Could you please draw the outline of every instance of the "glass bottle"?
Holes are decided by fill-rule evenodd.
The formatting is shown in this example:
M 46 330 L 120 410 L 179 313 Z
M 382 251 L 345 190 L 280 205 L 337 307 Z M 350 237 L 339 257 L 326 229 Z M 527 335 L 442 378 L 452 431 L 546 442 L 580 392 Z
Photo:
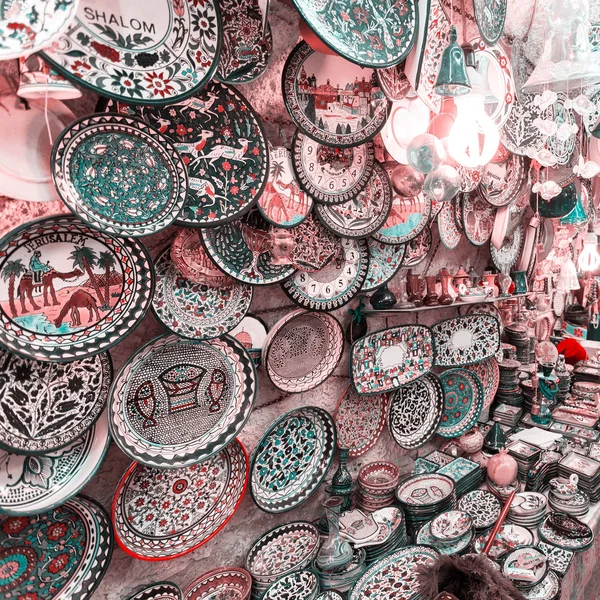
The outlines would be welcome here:
M 316 565 L 323 571 L 336 571 L 341 569 L 353 560 L 353 549 L 349 542 L 345 540 L 340 536 L 339 529 L 339 523 L 340 511 L 343 500 L 338 497 L 330 497 L 323 501 L 322 505 L 325 509 L 328 525 L 328 536 L 320 548 L 316 558 Z

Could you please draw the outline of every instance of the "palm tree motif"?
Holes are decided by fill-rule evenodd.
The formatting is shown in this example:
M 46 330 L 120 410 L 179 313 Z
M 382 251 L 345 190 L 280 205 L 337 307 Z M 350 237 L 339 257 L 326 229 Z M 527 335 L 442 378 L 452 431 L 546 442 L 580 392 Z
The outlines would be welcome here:
M 17 317 L 17 312 L 14 295 L 16 279 L 22 275 L 26 270 L 25 266 L 22 263 L 20 258 L 12 261 L 8 261 L 5 265 L 2 271 L 2 276 L 4 281 L 9 281 L 8 293 L 9 295 L 9 304 L 12 318 Z
M 275 181 L 279 181 L 284 171 L 283 161 L 272 161 L 270 168 L 270 177 Z
M 105 270 L 104 304 L 99 309 L 109 311 L 110 309 L 110 283 L 111 269 L 114 269 L 115 261 L 113 254 L 107 251 L 104 251 L 99 254 L 97 261 L 98 267 Z
M 93 269 L 96 264 L 98 259 L 94 250 L 84 246 L 75 246 L 75 250 L 71 253 L 70 258 L 73 262 L 74 266 L 84 270 L 87 274 L 99 300 L 99 304 L 103 305 L 105 302 L 97 279 Z

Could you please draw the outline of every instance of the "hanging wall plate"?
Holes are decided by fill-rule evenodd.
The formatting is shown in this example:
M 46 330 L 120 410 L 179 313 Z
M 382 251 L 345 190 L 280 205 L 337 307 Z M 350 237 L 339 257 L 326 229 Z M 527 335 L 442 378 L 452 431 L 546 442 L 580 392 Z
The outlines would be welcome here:
M 341 239 L 325 227 L 312 213 L 305 221 L 298 226 L 294 227 L 290 234 L 292 239 L 289 255 L 290 262 L 297 268 L 310 273 L 322 270 L 336 258 L 342 255 Z
M 543 148 L 547 138 L 538 127 L 539 120 L 545 119 L 547 110 L 542 110 L 539 105 L 535 103 L 533 94 L 522 94 L 522 98 L 515 97 L 511 112 L 500 131 L 501 142 L 510 152 L 524 157 L 535 153 Z
M 475 19 L 480 33 L 485 43 L 490 46 L 494 46 L 500 39 L 503 34 L 507 11 L 507 0 L 494 0 L 490 2 L 486 0 L 473 0 L 474 12 Z
M 174 335 L 159 337 L 149 342 L 133 355 L 115 378 L 109 410 L 109 421 L 112 437 L 126 455 L 144 465 L 162 468 L 177 468 L 195 464 L 215 454 L 232 441 L 244 425 L 251 411 L 257 392 L 256 373 L 251 358 L 239 342 L 226 335 L 206 342 L 182 339 Z
M 159 232 L 172 223 L 178 216 L 186 201 L 188 182 L 184 163 L 173 145 L 160 132 L 139 119 L 108 113 L 79 119 L 64 130 L 54 144 L 51 160 L 54 183 L 63 203 L 85 222 L 107 233 L 127 237 L 137 237 Z
M 465 369 L 474 373 L 480 380 L 484 390 L 484 401 L 483 410 L 487 409 L 490 406 L 494 399 L 500 383 L 500 372 L 498 362 L 494 356 L 486 360 L 469 366 L 465 366 Z
M 453 201 L 443 202 L 442 208 L 437 217 L 438 230 L 441 241 L 447 250 L 454 250 L 458 245 L 462 237 L 462 233 L 456 221 L 454 205 Z
M 548 137 L 546 144 L 546 149 L 551 152 L 555 158 L 558 165 L 565 165 L 569 163 L 577 145 L 577 135 L 579 130 L 579 126 L 576 122 L 576 114 L 569 108 L 565 106 L 568 96 L 563 93 L 559 93 L 557 101 L 550 106 L 546 118 L 557 126 L 557 133 Z
M 458 2 L 454 0 L 442 0 L 442 6 L 447 17 L 457 28 L 459 44 L 469 40 L 481 37 L 475 20 L 472 1 Z
M 339 148 L 357 146 L 373 139 L 383 126 L 387 118 L 389 101 L 379 87 L 373 70 L 362 68 L 339 57 L 315 52 L 306 42 L 301 42 L 290 53 L 282 72 L 282 89 L 285 105 L 294 123 L 307 135 L 318 142 Z
M 374 148 L 372 143 L 365 144 L 351 148 L 334 148 L 317 143 L 297 130 L 294 137 L 292 149 L 293 166 L 300 185 L 304 191 L 316 201 L 327 204 L 337 204 L 346 202 L 357 196 L 367 185 L 373 172 L 374 164 Z
M 392 245 L 388 245 L 370 238 L 368 241 L 369 261 L 366 277 L 361 289 L 362 292 L 371 292 L 391 280 L 396 274 L 402 266 L 406 251 L 406 244 Z
M 261 352 L 266 340 L 268 332 L 267 326 L 262 319 L 254 315 L 246 315 L 236 327 L 229 332 L 230 336 L 238 340 L 246 349 L 252 358 L 256 367 L 260 366 Z
M 401 65 L 395 65 L 387 68 L 379 68 L 375 71 L 377 79 L 381 88 L 388 99 L 394 102 L 402 100 L 411 92 L 411 86 Z
M 445 399 L 444 410 L 437 432 L 441 436 L 447 438 L 459 437 L 471 429 L 477 422 L 483 408 L 484 392 L 482 385 L 477 376 L 471 372 L 463 369 L 450 369 L 441 374 L 440 378 L 443 386 Z
M 183 597 L 180 588 L 176 585 L 170 582 L 158 582 L 148 586 L 136 593 L 126 598 L 126 600 L 182 600 Z
M 422 193 L 418 196 L 413 198 L 406 198 L 399 195 L 394 196 L 391 210 L 388 218 L 381 228 L 373 234 L 373 238 L 378 241 L 389 244 L 396 244 L 405 243 L 417 237 L 427 226 L 431 212 L 431 202 L 428 197 Z
M 430 252 L 432 245 L 432 236 L 430 227 L 426 227 L 418 236 L 409 241 L 405 245 L 405 254 L 403 264 L 404 268 L 411 268 L 423 262 Z
M 336 444 L 336 432 L 334 420 L 327 411 L 318 407 L 305 407 L 290 411 L 282 416 L 269 427 L 258 443 L 252 456 L 250 470 L 250 488 L 254 501 L 261 510 L 271 513 L 279 513 L 291 510 L 304 502 L 316 491 L 327 472 L 333 458 Z
M 504 273 L 509 273 L 519 258 L 523 246 L 524 238 L 524 231 L 522 223 L 516 227 L 512 233 L 506 236 L 499 250 L 492 244 L 490 244 L 490 252 L 493 264 L 500 271 Z
M 0 344 L 12 351 L 37 360 L 60 362 L 84 358 L 111 348 L 131 332 L 144 317 L 150 304 L 154 287 L 153 264 L 145 247 L 136 240 L 119 238 L 91 228 L 74 217 L 66 215 L 31 222 L 14 229 L 0 241 Z
M 521 190 L 525 182 L 527 175 L 527 160 L 521 156 L 514 154 L 508 154 L 507 158 L 501 162 L 490 162 L 485 168 L 480 182 L 479 191 L 484 199 L 491 205 L 497 207 L 505 206 L 509 204 L 514 200 Z
M 478 192 L 463 195 L 462 208 L 464 232 L 469 242 L 476 246 L 480 246 L 488 242 L 491 237 L 493 232 L 496 214 L 496 208 L 492 206 L 481 197 Z
M 399 63 L 407 57 L 413 46 L 416 35 L 417 17 L 415 1 L 407 0 L 399 5 L 390 0 L 378 0 L 368 3 L 363 1 L 353 4 L 348 4 L 347 0 L 334 0 L 328 4 L 320 0 L 294 0 L 294 4 L 302 17 L 322 41 L 339 55 L 361 66 L 379 68 L 391 66 Z
M 124 3 L 119 0 L 109 0 L 100 11 L 88 2 L 81 2 L 74 20 L 62 36 L 43 53 L 44 58 L 63 75 L 78 85 L 82 85 L 96 93 L 133 104 L 170 104 L 196 93 L 209 81 L 217 68 L 222 36 L 220 12 L 217 3 L 210 0 L 201 3 L 189 2 L 167 2 L 132 0 Z

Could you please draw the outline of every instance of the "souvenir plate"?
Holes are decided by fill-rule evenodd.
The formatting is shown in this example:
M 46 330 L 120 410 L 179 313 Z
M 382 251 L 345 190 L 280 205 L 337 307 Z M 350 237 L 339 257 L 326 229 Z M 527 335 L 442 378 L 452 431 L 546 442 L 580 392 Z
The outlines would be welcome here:
M 181 210 L 186 199 L 188 182 L 183 161 L 173 145 L 158 130 L 135 118 L 110 113 L 80 118 L 64 130 L 54 144 L 51 159 L 53 179 L 59 195 L 68 208 L 90 225 L 110 234 L 122 236 L 143 236 L 158 232 L 173 222 Z
M 452 479 L 444 475 L 439 475 L 434 473 L 411 477 L 400 484 L 396 490 L 396 497 L 402 504 L 414 506 L 419 506 L 437 504 L 450 497 L 455 491 L 455 484 Z
M 372 238 L 368 239 L 369 260 L 366 278 L 361 289 L 362 292 L 371 292 L 389 281 L 394 277 L 401 267 L 405 256 L 406 248 L 406 244 L 391 245 L 382 243 Z
M 405 325 L 373 332 L 355 342 L 351 348 L 350 370 L 355 390 L 360 394 L 376 394 L 397 389 L 417 379 L 431 370 L 435 361 L 435 349 L 432 331 L 427 327 L 419 325 Z
M 341 239 L 326 228 L 312 213 L 304 222 L 292 229 L 292 247 L 289 253 L 289 257 L 292 263 L 297 268 L 307 272 L 313 272 L 323 269 L 337 257 L 342 254 Z
M 233 600 L 245 600 L 250 597 L 252 580 L 250 574 L 244 569 L 233 567 L 224 567 L 205 573 L 188 585 L 184 592 L 184 600 L 219 600 L 219 598 Z
M 549 566 L 548 561 L 544 553 L 535 546 L 523 546 L 513 550 L 503 559 L 502 570 L 503 575 L 519 587 L 525 587 L 529 588 L 537 584 L 546 576 Z M 531 560 L 539 560 L 544 561 L 532 567 L 527 567 L 527 570 L 531 572 L 532 577 L 525 582 L 518 579 L 513 576 L 513 571 L 524 568 L 520 565 L 526 564 Z
M 385 426 L 388 403 L 388 397 L 384 395 L 364 397 L 360 396 L 349 386 L 344 392 L 338 403 L 335 415 L 335 421 L 337 433 L 337 441 L 339 448 L 348 448 L 351 459 L 361 456 L 376 444 Z
M 119 0 L 109 0 L 103 4 L 102 11 L 96 10 L 97 6 L 89 0 L 83 0 L 80 5 L 74 20 L 54 45 L 43 53 L 44 58 L 62 74 L 74 82 L 102 95 L 134 104 L 170 104 L 195 93 L 207 83 L 217 68 L 221 42 L 221 20 L 218 5 L 210 0 L 202 3 L 188 2 L 171 3 L 154 0 L 149 3 L 138 0 L 124 3 Z
M 543 148 L 547 138 L 537 126 L 538 121 L 545 118 L 547 109 L 543 109 L 534 101 L 535 95 L 522 93 L 515 96 L 510 114 L 500 131 L 501 142 L 506 149 L 513 153 L 524 157 L 535 153 Z
M 301 187 L 316 201 L 326 204 L 337 204 L 347 202 L 356 197 L 366 186 L 370 180 L 374 166 L 374 148 L 372 142 L 351 148 L 336 148 L 320 144 L 298 131 L 294 135 L 292 150 L 293 167 Z
M 429 521 L 422 526 L 417 533 L 415 543 L 431 546 L 437 549 L 442 555 L 452 555 L 462 553 L 468 546 L 473 538 L 473 532 L 469 530 L 462 536 L 454 540 L 441 542 L 434 537 L 431 531 L 433 522 Z
M 97 422 L 80 437 L 65 447 L 36 456 L 29 456 L 0 451 L 0 513 L 15 515 L 29 515 L 41 513 L 62 504 L 86 485 L 99 468 L 107 452 L 110 442 L 106 415 L 104 413 Z
M 0 349 L 0 448 L 20 454 L 41 455 L 63 448 L 86 433 L 99 418 L 106 404 L 113 375 L 110 355 L 106 353 L 68 363 L 58 364 L 38 362 Z
M 519 193 L 525 181 L 527 173 L 525 157 L 514 154 L 509 154 L 507 158 L 501 162 L 491 162 L 486 165 L 479 188 L 482 197 L 491 205 L 497 207 L 505 206 L 511 203 Z
M 534 543 L 534 537 L 532 532 L 528 529 L 519 525 L 505 524 L 501 527 L 488 555 L 492 560 L 496 560 L 512 549 L 519 546 L 526 545 L 530 545 Z M 473 549 L 478 554 L 482 553 L 491 532 L 488 531 L 478 536 L 474 541 Z
M 261 213 L 266 220 L 276 226 L 286 228 L 294 227 L 304 221 L 312 209 L 313 199 L 300 187 L 293 168 L 291 151 L 282 147 L 277 147 L 270 150 L 270 164 L 269 177 L 265 189 L 258 199 L 258 207 Z
M 159 582 L 146 587 L 138 592 L 130 596 L 128 596 L 126 600 L 182 600 L 182 593 L 178 586 L 170 582 Z
M 326 380 L 333 372 L 342 356 L 344 345 L 344 335 L 340 324 L 332 315 L 325 313 L 316 313 L 301 310 L 290 313 L 276 324 L 269 334 L 270 340 L 266 352 L 265 368 L 272 383 L 284 392 L 297 393 L 315 388 Z
M 498 362 L 494 356 L 488 359 L 472 365 L 465 366 L 466 369 L 474 373 L 480 380 L 484 390 L 484 401 L 483 410 L 487 409 L 493 401 L 497 392 L 500 380 L 500 371 Z
M 478 28 L 485 43 L 493 47 L 500 39 L 503 33 L 507 10 L 507 0 L 494 0 L 490 2 L 486 0 L 474 0 L 473 4 L 474 10 L 474 14 Z
M 516 263 L 521 253 L 524 241 L 524 232 L 522 223 L 516 227 L 512 233 L 506 236 L 499 250 L 492 244 L 490 244 L 490 252 L 493 264 L 500 271 L 504 273 L 509 273 L 512 268 Z
M 241 321 L 249 309 L 253 295 L 253 288 L 248 284 L 232 280 L 230 284 L 222 287 L 214 287 L 193 282 L 180 275 L 170 258 L 170 248 L 166 248 L 155 261 L 156 279 L 156 287 L 152 307 L 157 318 L 165 327 L 182 337 L 198 339 L 211 339 L 227 333 Z
M 432 332 L 434 337 L 436 349 L 436 365 L 446 367 L 463 366 L 477 363 L 493 357 L 500 348 L 500 331 L 498 319 L 490 315 L 476 314 L 478 315 L 461 316 L 439 322 L 432 327 Z
M 445 397 L 444 411 L 437 431 L 438 435 L 447 438 L 458 437 L 468 431 L 476 424 L 483 407 L 484 391 L 480 381 L 476 375 L 463 369 L 451 369 L 442 373 L 440 377 L 444 391 Z
M 330 311 L 345 305 L 360 291 L 367 274 L 369 257 L 367 244 L 366 240 L 341 239 L 341 251 L 335 259 L 322 269 L 312 272 L 298 271 L 281 285 L 284 291 L 297 305 L 311 310 Z
M 411 86 L 405 74 L 402 66 L 398 65 L 389 67 L 376 69 L 375 73 L 380 86 L 386 96 L 393 102 L 401 101 L 408 95 L 411 90 Z
M 334 233 L 342 237 L 351 238 L 367 238 L 381 228 L 388 218 L 392 205 L 392 188 L 385 170 L 379 163 L 375 163 L 371 178 L 364 190 L 351 200 L 340 204 L 331 205 L 317 204 L 315 208 L 316 213 L 321 222 Z
M 402 447 L 406 449 L 416 448 L 427 442 L 434 434 L 439 424 L 444 406 L 444 392 L 439 379 L 435 374 L 429 373 L 415 381 L 402 387 L 392 395 L 389 414 L 389 429 L 394 440 Z
M 257 391 L 256 373 L 251 359 L 240 343 L 227 335 L 205 342 L 181 339 L 174 335 L 159 337 L 149 342 L 130 358 L 118 374 L 113 385 L 109 416 L 111 435 L 123 452 L 134 460 L 151 467 L 173 468 L 191 465 L 210 457 L 231 442 L 244 425 L 251 411 Z
M 290 53 L 282 72 L 282 92 L 286 107 L 294 123 L 307 135 L 318 142 L 340 148 L 360 145 L 372 139 L 381 129 L 386 121 L 389 101 L 379 86 L 372 69 L 366 69 L 351 63 L 338 56 L 316 52 L 303 40 Z
M 252 358 L 256 366 L 260 365 L 261 352 L 267 338 L 268 331 L 266 325 L 263 320 L 256 316 L 252 315 L 247 315 L 236 327 L 229 332 L 230 336 L 238 340 L 246 349 Z
M 143 560 L 167 560 L 181 556 L 203 545 L 218 533 L 232 517 L 244 496 L 248 480 L 248 457 L 242 444 L 234 439 L 230 444 L 211 457 L 189 467 L 165 470 L 132 463 L 119 482 L 112 505 L 112 515 L 116 539 L 121 547 L 127 554 Z
M 572 562 L 574 555 L 573 551 L 568 550 L 540 541 L 537 545 L 538 548 L 543 551 L 548 558 L 550 568 L 560 576 L 564 576 L 568 570 Z
M 462 237 L 462 232 L 456 219 L 454 203 L 451 201 L 443 203 L 443 204 L 437 218 L 438 230 L 441 242 L 447 250 L 454 250 L 458 245 Z
M 231 77 L 228 81 L 232 84 L 242 84 L 254 81 L 263 75 L 267 70 L 273 47 L 273 38 L 270 24 L 267 21 L 265 34 L 256 47 L 256 55 L 252 67 L 248 70 L 236 77 Z M 218 75 L 214 78 L 219 79 Z
M 285 414 L 269 427 L 260 440 L 252 456 L 250 471 L 250 488 L 254 501 L 261 510 L 271 513 L 281 513 L 292 509 L 300 505 L 316 491 L 327 472 L 332 460 L 336 443 L 336 432 L 334 420 L 327 411 L 317 407 L 305 407 L 293 410 Z
M 550 570 L 544 579 L 539 584 L 528 590 L 524 591 L 524 593 L 526 600 L 546 600 L 550 599 L 557 600 L 561 597 L 561 581 L 556 573 Z
M 479 195 L 479 193 L 476 192 L 463 195 L 462 207 L 463 225 L 465 234 L 470 243 L 476 246 L 481 246 L 490 240 L 493 231 L 496 213 L 496 208 L 492 206 Z
M 399 195 L 394 196 L 391 210 L 388 219 L 378 231 L 373 234 L 373 238 L 381 242 L 389 244 L 398 244 L 407 242 L 414 239 L 426 228 L 431 212 L 431 202 L 423 193 L 418 196 L 413 198 L 406 198 Z
M 411 240 L 408 241 L 405 246 L 405 255 L 403 265 L 404 267 L 409 268 L 413 267 L 421 263 L 428 255 L 432 245 L 432 236 L 430 227 L 426 227 L 420 234 Z
M 200 234 L 202 240 L 209 255 L 222 271 L 240 281 L 256 285 L 266 285 L 278 282 L 290 276 L 295 270 L 294 266 L 287 264 L 275 264 L 272 253 L 273 243 L 270 227 L 256 210 L 238 220 L 216 227 L 202 229 Z
M 269 587 L 263 595 L 261 600 L 313 600 L 319 590 L 319 580 L 317 576 L 314 572 L 307 570 L 303 570 L 288 574 L 279 579 Z
M 63 598 L 71 600 L 84 600 L 92 596 L 107 570 L 112 553 L 113 537 L 111 524 L 103 508 L 94 501 L 83 496 L 77 496 L 63 505 L 45 513 L 29 517 L 7 517 L 0 520 L 0 564 L 4 567 L 0 583 L 0 594 L 5 598 Z M 51 581 L 52 596 L 49 595 Z
M 416 36 L 417 16 L 415 3 L 411 0 L 404 1 L 399 5 L 389 0 L 377 0 L 373 3 L 357 3 L 351 11 L 344 0 L 335 0 L 330 3 L 324 3 L 320 0 L 294 0 L 295 5 L 303 19 L 307 22 L 320 39 L 338 54 L 355 63 L 367 67 L 379 68 L 395 65 L 405 59 L 412 48 Z
M 498 498 L 493 494 L 486 490 L 472 490 L 460 498 L 457 508 L 466 512 L 470 515 L 475 529 L 487 529 L 493 526 L 500 514 L 502 506 Z

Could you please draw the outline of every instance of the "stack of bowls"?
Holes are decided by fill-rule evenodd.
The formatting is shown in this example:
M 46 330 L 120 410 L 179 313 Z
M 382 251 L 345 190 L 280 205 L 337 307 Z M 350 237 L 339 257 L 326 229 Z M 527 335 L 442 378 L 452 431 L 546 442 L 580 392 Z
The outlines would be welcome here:
M 397 466 L 393 463 L 386 461 L 377 461 L 366 465 L 359 471 L 358 480 L 358 488 L 356 492 L 356 502 L 358 507 L 365 511 L 373 512 L 379 509 L 387 507 L 394 503 L 394 494 L 400 478 L 400 472 Z

